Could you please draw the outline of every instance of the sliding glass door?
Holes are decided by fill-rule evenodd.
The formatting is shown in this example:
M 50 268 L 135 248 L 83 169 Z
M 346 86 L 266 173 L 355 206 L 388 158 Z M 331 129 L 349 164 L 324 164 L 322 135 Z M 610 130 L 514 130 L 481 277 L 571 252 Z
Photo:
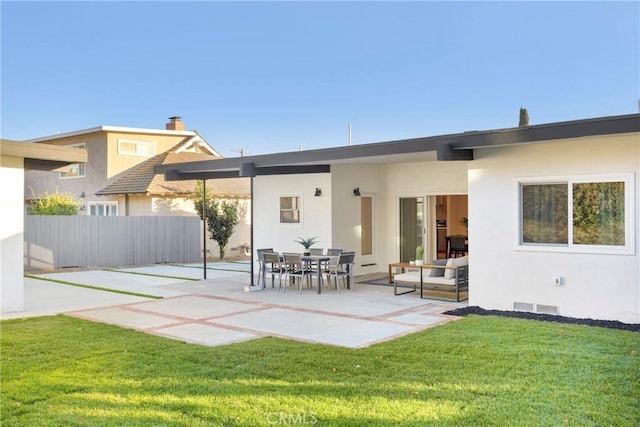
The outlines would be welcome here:
M 400 262 L 408 262 L 412 259 L 415 259 L 416 249 L 419 245 L 425 247 L 425 202 L 423 197 L 408 197 L 399 199 L 399 228 L 400 234 L 399 238 L 400 244 Z

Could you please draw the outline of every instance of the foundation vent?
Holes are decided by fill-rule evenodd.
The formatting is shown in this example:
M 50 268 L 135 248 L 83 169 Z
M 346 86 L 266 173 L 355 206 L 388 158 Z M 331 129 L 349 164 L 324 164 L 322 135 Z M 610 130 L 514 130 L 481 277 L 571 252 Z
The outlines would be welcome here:
M 556 306 L 538 304 L 536 306 L 536 312 L 539 313 L 550 314 L 557 315 L 558 313 L 558 307 Z
M 513 309 L 519 311 L 529 311 L 529 312 L 533 311 L 534 307 L 532 303 L 517 302 L 513 302 Z

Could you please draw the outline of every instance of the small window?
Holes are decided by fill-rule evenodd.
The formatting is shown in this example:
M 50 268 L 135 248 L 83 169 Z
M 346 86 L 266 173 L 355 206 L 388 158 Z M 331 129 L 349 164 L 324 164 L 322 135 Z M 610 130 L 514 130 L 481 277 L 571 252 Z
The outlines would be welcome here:
M 59 172 L 58 176 L 60 179 L 73 178 L 80 178 L 86 176 L 86 163 L 76 163 L 72 164 L 65 168 L 65 172 Z M 86 149 L 86 143 L 75 144 L 69 145 L 69 147 L 79 148 Z
M 155 143 L 129 140 L 120 139 L 122 140 L 118 140 L 118 154 L 126 155 L 147 157 L 151 157 L 155 155 Z
M 94 216 L 118 216 L 118 206 L 117 202 L 88 202 L 89 210 L 89 215 Z
M 300 207 L 301 197 L 299 196 L 280 196 L 280 223 L 301 223 Z
M 577 177 L 553 179 L 535 182 L 518 181 L 520 195 L 519 208 L 520 216 L 519 247 L 528 249 L 538 247 L 555 247 L 577 252 L 634 253 L 632 211 L 634 205 L 633 196 L 633 174 L 607 177 Z

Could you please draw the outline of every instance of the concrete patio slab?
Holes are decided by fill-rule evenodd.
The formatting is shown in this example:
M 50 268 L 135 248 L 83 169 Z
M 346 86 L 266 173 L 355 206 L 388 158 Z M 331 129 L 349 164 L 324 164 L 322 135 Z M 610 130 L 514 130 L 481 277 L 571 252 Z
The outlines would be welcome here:
M 181 277 L 194 277 L 202 273 L 202 268 L 164 265 L 133 268 L 118 272 L 102 270 L 52 273 L 42 276 L 76 283 L 154 295 L 164 295 L 165 299 L 151 299 L 25 278 L 27 311 L 19 313 L 2 314 L 2 319 L 42 314 L 64 313 L 84 319 L 111 324 L 169 338 L 205 345 L 221 345 L 268 336 L 354 348 L 364 347 L 451 321 L 456 318 L 440 314 L 444 311 L 466 305 L 466 303 L 451 303 L 420 299 L 418 294 L 395 296 L 391 287 L 356 284 L 355 291 L 345 290 L 339 295 L 335 289 L 323 288 L 322 294 L 317 294 L 317 288 L 305 288 L 301 294 L 291 288 L 284 293 L 270 287 L 258 292 L 245 292 L 245 286 L 250 283 L 250 277 L 245 271 L 229 271 L 238 267 L 237 263 L 220 263 L 212 272 L 214 277 L 204 280 L 195 281 L 135 274 L 130 272 Z
M 396 325 L 378 321 L 364 320 L 338 316 L 277 308 L 273 308 L 239 315 L 234 315 L 208 322 L 246 329 L 252 329 L 266 334 L 306 341 L 355 348 L 362 347 L 394 337 L 415 331 L 414 327 Z
M 142 310 L 159 314 L 163 314 L 170 315 L 187 319 L 201 319 L 227 315 L 233 313 L 255 310 L 256 308 L 254 304 L 209 298 L 192 295 L 182 297 L 152 301 L 135 305 L 136 310 Z
M 243 332 L 235 330 L 220 328 L 212 325 L 194 324 L 193 323 L 157 329 L 153 333 L 169 338 L 182 340 L 186 342 L 209 346 L 213 346 L 229 344 L 259 338 L 260 335 Z
M 100 291 L 29 278 L 24 278 L 25 298 L 25 310 L 18 312 L 3 313 L 0 317 L 1 321 L 7 319 L 53 315 L 78 310 L 148 301 L 148 298 Z

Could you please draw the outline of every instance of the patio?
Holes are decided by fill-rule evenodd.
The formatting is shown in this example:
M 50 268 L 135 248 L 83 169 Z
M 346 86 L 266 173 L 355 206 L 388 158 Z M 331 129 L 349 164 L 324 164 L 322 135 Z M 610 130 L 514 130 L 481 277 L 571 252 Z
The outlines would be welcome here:
M 173 339 L 210 346 L 227 344 L 269 336 L 274 336 L 306 342 L 326 344 L 354 348 L 364 347 L 445 323 L 456 319 L 441 313 L 467 304 L 420 299 L 418 295 L 394 297 L 392 287 L 359 283 L 370 280 L 370 276 L 356 277 L 356 292 L 345 290 L 340 294 L 333 290 L 326 290 L 319 296 L 314 289 L 305 288 L 301 294 L 295 291 L 278 292 L 268 284 L 266 290 L 258 292 L 245 292 L 243 287 L 249 283 L 248 263 L 223 262 L 207 265 L 207 280 L 199 280 L 202 276 L 202 265 L 160 265 L 128 269 L 83 271 L 41 274 L 40 278 L 156 296 L 163 299 L 154 299 L 74 286 L 25 277 L 25 312 L 3 314 L 1 319 L 57 314 L 61 313 L 89 320 L 107 323 Z

